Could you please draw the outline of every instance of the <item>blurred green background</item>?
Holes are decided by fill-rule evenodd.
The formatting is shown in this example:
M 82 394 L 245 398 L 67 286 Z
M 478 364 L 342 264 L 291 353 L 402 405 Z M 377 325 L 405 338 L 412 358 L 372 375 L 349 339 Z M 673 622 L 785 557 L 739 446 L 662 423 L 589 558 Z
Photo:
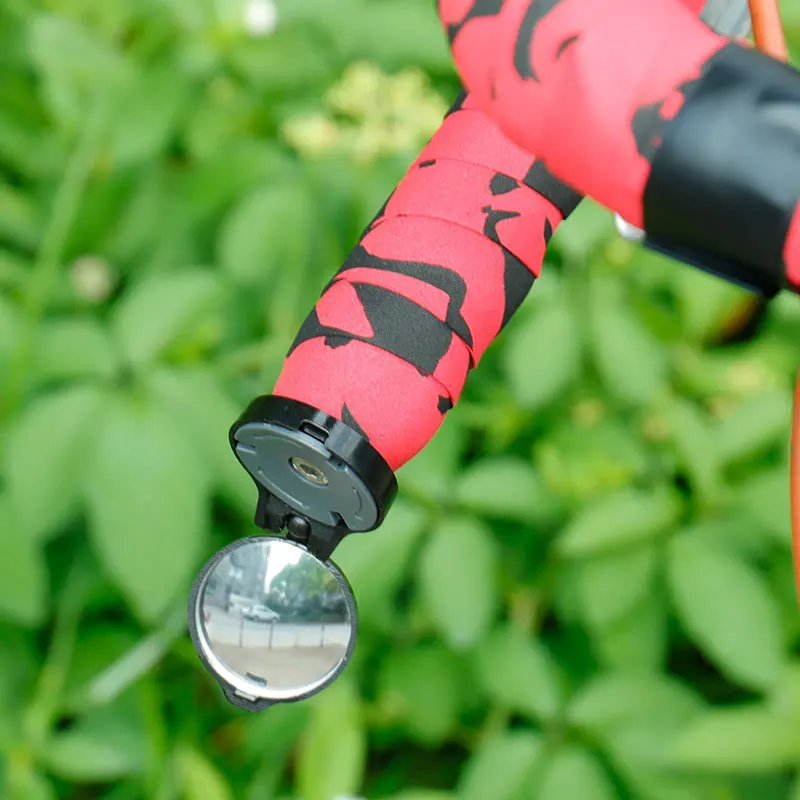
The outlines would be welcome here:
M 335 554 L 358 595 L 363 624 L 354 663 L 332 688 L 309 702 L 252 716 L 228 706 L 194 654 L 184 628 L 187 590 L 198 568 L 219 546 L 253 532 L 254 488 L 228 449 L 227 428 L 253 396 L 270 391 L 293 336 L 322 288 L 434 129 L 459 88 L 429 0 L 3 0 L 0 10 L 0 792 L 1 800 L 331 800 L 362 796 L 375 800 L 613 800 L 788 800 L 800 798 L 800 619 L 792 581 L 787 486 L 790 392 L 800 353 L 800 300 L 781 296 L 765 311 L 739 290 L 637 249 L 616 238 L 609 214 L 586 202 L 558 232 L 533 294 L 473 375 L 464 398 L 428 449 L 400 472 L 402 495 L 380 532 L 347 540 Z M 800 45 L 800 3 L 784 5 L 793 42 Z

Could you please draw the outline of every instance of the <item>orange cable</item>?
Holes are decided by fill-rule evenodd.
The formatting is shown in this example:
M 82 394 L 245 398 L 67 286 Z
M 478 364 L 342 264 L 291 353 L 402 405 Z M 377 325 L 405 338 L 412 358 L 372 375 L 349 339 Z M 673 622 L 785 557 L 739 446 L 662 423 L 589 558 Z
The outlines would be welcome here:
M 753 32 L 753 36 L 756 46 L 769 55 L 779 60 L 788 61 L 788 48 L 781 18 L 778 0 L 748 0 Z

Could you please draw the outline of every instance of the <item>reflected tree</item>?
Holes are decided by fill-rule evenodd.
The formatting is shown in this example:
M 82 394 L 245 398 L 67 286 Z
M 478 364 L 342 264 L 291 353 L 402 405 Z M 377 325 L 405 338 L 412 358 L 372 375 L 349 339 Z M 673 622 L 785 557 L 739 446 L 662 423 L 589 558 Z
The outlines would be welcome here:
M 335 579 L 320 565 L 312 558 L 304 557 L 294 564 L 285 567 L 271 580 L 267 597 L 267 603 L 285 616 L 299 620 L 331 621 L 342 618 L 345 612 L 344 600 Z

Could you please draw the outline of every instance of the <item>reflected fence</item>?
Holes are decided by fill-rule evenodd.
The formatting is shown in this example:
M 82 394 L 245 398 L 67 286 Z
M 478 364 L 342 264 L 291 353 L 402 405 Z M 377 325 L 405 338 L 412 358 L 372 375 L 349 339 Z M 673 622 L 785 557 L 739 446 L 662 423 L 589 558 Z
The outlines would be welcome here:
M 313 623 L 247 620 L 239 616 L 214 608 L 210 612 L 205 624 L 209 638 L 218 644 L 250 648 L 289 649 L 322 649 L 330 647 L 347 648 L 351 634 L 350 625 L 345 623 Z

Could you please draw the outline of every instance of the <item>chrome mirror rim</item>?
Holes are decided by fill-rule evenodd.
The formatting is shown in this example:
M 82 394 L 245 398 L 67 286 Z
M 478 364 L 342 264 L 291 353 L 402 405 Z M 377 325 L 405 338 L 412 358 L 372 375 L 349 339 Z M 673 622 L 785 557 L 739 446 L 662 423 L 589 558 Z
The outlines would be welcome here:
M 243 708 L 259 710 L 276 703 L 301 701 L 316 695 L 334 682 L 349 664 L 355 648 L 358 631 L 358 616 L 355 596 L 349 581 L 336 564 L 330 559 L 323 561 L 316 557 L 303 545 L 286 537 L 275 535 L 262 535 L 235 540 L 218 551 L 204 564 L 193 583 L 188 604 L 188 628 L 195 651 L 206 669 L 220 684 L 229 702 Z M 327 569 L 336 581 L 343 595 L 351 631 L 344 655 L 339 663 L 328 673 L 301 691 L 293 689 L 279 689 L 264 686 L 254 681 L 249 681 L 224 664 L 214 651 L 204 632 L 203 609 L 203 595 L 209 579 L 215 567 L 219 565 L 229 553 L 245 546 L 262 543 L 278 542 L 295 548 L 305 555 L 310 556 Z

